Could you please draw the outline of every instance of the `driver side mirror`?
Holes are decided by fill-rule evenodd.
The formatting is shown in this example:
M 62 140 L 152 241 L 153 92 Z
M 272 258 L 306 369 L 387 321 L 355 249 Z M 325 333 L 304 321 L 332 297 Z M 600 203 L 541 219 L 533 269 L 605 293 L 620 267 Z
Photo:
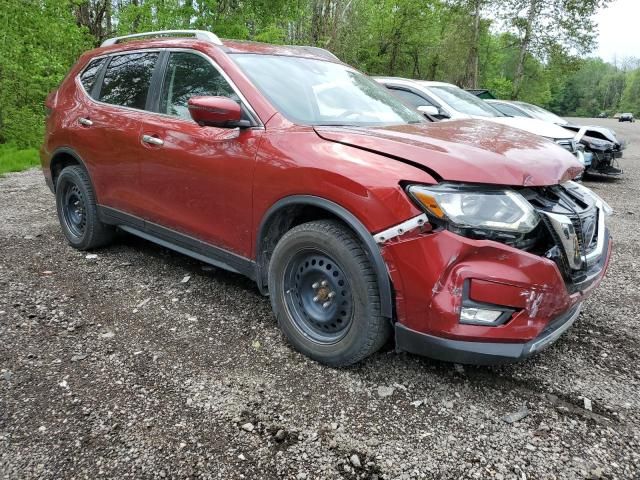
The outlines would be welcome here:
M 441 119 L 446 118 L 450 118 L 450 115 L 442 109 L 438 107 L 431 105 L 424 105 L 416 108 L 420 113 Z
M 222 128 L 226 128 L 247 127 L 251 125 L 246 120 L 242 120 L 242 111 L 240 105 L 236 102 L 227 97 L 215 96 L 195 96 L 188 99 L 188 109 L 192 119 L 201 126 L 210 126 Z
M 424 105 L 417 107 L 417 110 L 422 113 L 427 115 L 434 116 L 438 116 L 440 113 L 438 108 L 434 106 L 428 105 L 430 106 Z

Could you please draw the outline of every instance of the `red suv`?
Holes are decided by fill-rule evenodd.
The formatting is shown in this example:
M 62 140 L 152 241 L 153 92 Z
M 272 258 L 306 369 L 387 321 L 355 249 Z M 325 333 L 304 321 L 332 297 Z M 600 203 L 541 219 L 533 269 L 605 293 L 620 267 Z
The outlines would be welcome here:
M 55 196 L 61 227 L 71 246 L 83 250 L 108 245 L 117 228 L 255 280 L 260 291 L 269 295 L 280 327 L 294 347 L 317 361 L 336 366 L 353 364 L 379 349 L 393 335 L 397 349 L 457 362 L 494 363 L 517 360 L 538 351 L 559 337 L 578 317 L 581 302 L 603 278 L 610 254 L 610 237 L 605 221 L 609 206 L 590 190 L 571 181 L 583 168 L 570 153 L 548 140 L 498 124 L 474 120 L 431 123 L 397 99 L 383 87 L 322 49 L 224 40 L 204 31 L 171 31 L 116 38 L 83 55 L 60 86 L 47 100 L 47 134 L 41 153 L 44 175 Z

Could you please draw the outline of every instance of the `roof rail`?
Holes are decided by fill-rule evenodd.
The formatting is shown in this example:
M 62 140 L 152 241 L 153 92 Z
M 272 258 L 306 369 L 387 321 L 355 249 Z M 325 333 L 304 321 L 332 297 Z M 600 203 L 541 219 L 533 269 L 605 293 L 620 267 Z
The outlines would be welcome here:
M 164 30 L 162 31 L 145 32 L 110 38 L 102 42 L 101 47 L 111 46 L 119 43 L 123 40 L 147 37 L 159 37 L 182 36 L 193 36 L 197 39 L 207 41 L 217 45 L 223 45 L 222 41 L 220 40 L 218 36 L 211 32 L 202 30 Z
M 333 60 L 341 61 L 337 56 L 328 50 L 320 47 L 310 46 L 302 46 L 294 45 L 290 47 L 309 53 L 311 53 L 326 59 Z

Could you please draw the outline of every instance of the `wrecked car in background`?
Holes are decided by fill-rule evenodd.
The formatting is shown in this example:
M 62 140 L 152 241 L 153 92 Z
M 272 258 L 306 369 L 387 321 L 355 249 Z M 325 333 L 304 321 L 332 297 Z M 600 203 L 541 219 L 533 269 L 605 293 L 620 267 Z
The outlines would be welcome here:
M 565 332 L 579 316 L 581 303 L 603 279 L 611 253 L 606 203 L 590 190 L 571 181 L 583 168 L 571 154 L 546 139 L 500 123 L 470 119 L 430 123 L 380 85 L 323 50 L 222 40 L 209 31 L 153 32 L 106 40 L 102 47 L 85 53 L 47 102 L 47 136 L 41 151 L 43 174 L 55 197 L 62 232 L 72 247 L 85 251 L 112 243 L 116 228 L 253 279 L 262 293 L 269 296 L 279 326 L 294 347 L 311 358 L 332 366 L 350 365 L 379 350 L 394 333 L 397 349 L 463 363 L 495 363 L 518 360 L 540 351 Z
M 582 148 L 574 140 L 574 135 L 562 128 L 545 121 L 529 118 L 513 117 L 504 114 L 476 96 L 452 84 L 442 82 L 415 80 L 393 77 L 376 77 L 377 81 L 385 86 L 406 103 L 424 114 L 439 120 L 449 120 L 474 118 L 502 124 L 532 133 L 548 139 L 570 152 L 586 167 Z
M 490 99 L 485 101 L 508 116 L 534 118 L 556 124 L 575 133 L 575 141 L 583 145 L 585 158 L 585 173 L 612 176 L 620 176 L 623 172 L 616 160 L 622 157 L 625 146 L 624 142 L 618 139 L 614 131 L 605 127 L 576 125 L 538 106 L 519 101 L 511 101 Z
M 621 113 L 618 118 L 618 122 L 635 122 L 635 119 L 633 114 L 631 113 Z

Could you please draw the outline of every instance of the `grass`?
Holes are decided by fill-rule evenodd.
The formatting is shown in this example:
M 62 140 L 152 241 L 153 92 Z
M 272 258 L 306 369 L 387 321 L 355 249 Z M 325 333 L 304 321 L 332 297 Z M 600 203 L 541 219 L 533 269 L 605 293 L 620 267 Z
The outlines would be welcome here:
M 39 165 L 40 161 L 39 157 L 38 150 L 34 148 L 21 149 L 11 144 L 0 144 L 0 175 L 11 172 L 19 172 L 33 167 Z

